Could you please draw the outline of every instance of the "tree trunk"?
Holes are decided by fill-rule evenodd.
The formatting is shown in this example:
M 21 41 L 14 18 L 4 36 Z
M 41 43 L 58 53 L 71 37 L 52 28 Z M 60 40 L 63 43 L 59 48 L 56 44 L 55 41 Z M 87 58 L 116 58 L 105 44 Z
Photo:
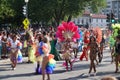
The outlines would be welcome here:
M 69 15 L 67 22 L 70 22 L 72 18 L 72 15 Z
M 61 20 L 64 19 L 63 16 L 64 18 L 63 13 L 64 8 L 65 0 L 63 0 L 59 10 L 56 10 L 55 8 L 55 14 L 54 18 L 56 25 L 56 27 L 59 26 Z

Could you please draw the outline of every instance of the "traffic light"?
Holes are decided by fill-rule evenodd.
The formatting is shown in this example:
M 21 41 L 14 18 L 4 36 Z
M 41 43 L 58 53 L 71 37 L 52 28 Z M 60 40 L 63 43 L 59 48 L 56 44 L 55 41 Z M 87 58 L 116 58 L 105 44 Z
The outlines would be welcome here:
M 107 20 L 105 21 L 110 22 L 110 14 L 107 14 Z
M 105 21 L 112 23 L 116 23 L 117 22 L 115 18 L 115 15 L 112 13 L 108 14 L 107 15 L 107 20 Z
M 115 17 L 113 13 L 111 13 L 111 23 L 116 23 Z
M 25 4 L 23 7 L 23 15 L 26 16 L 27 12 L 27 8 Z

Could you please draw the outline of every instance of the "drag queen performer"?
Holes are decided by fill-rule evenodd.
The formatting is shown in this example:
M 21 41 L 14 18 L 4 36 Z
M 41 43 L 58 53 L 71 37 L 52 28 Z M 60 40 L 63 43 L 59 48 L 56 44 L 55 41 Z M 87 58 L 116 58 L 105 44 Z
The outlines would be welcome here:
M 68 70 L 68 63 L 70 63 L 70 67 L 72 71 L 72 68 L 71 55 L 71 48 L 70 50 L 71 47 L 70 42 L 74 42 L 75 40 L 80 38 L 79 31 L 78 30 L 78 26 L 74 26 L 76 25 L 72 22 L 62 22 L 62 23 L 59 27 L 58 25 L 58 29 L 56 33 L 57 37 L 61 40 L 60 41 L 64 42 L 63 55 L 63 59 L 64 59 L 66 63 L 65 62 L 66 66 L 66 70 Z
M 20 48 L 20 43 L 17 39 L 16 35 L 13 35 L 11 42 L 9 43 L 10 49 L 10 56 L 11 66 L 13 70 L 15 69 L 17 62 L 17 58 L 18 52 Z

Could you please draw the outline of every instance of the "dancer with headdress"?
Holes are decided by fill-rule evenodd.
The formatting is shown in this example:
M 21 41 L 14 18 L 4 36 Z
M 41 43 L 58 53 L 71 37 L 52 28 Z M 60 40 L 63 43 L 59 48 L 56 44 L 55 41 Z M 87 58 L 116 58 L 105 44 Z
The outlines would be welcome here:
M 103 51 L 102 50 L 104 49 L 100 48 L 103 46 L 100 46 L 100 44 L 102 40 L 102 32 L 100 28 L 98 27 L 96 27 L 92 30 L 94 31 L 94 35 L 96 39 L 96 41 L 98 45 L 99 49 L 98 50 L 98 55 L 99 63 L 101 63 L 103 56 Z
M 58 25 L 58 29 L 56 33 L 58 38 L 63 42 L 64 42 L 63 54 L 63 58 L 65 61 L 65 63 L 64 63 L 66 67 L 67 72 L 68 70 L 68 62 L 70 64 L 70 68 L 72 71 L 72 67 L 71 54 L 71 47 L 70 42 L 74 41 L 72 42 L 76 41 L 75 40 L 80 38 L 79 31 L 78 30 L 78 26 L 74 26 L 76 25 L 72 22 L 62 22 L 62 23 L 59 27 Z
M 88 45 L 88 46 L 90 50 L 89 59 L 90 57 L 90 64 L 89 75 L 89 77 L 93 68 L 94 70 L 94 75 L 96 75 L 96 67 L 94 61 L 96 61 L 97 52 L 98 50 L 98 46 L 96 40 L 97 39 L 93 36 L 90 37 L 90 41 Z
M 116 63 L 115 67 L 116 66 L 115 72 L 116 74 L 119 70 L 120 60 L 120 24 L 112 24 L 113 32 L 113 34 L 112 35 L 115 40 L 114 47 L 112 49 L 112 55 L 113 53 L 112 57 L 113 55 L 115 59 L 115 65 Z
M 82 54 L 80 57 L 81 62 L 83 59 L 84 58 L 86 58 L 86 61 L 88 61 L 88 55 L 87 50 L 88 52 L 88 46 L 87 46 L 89 42 L 90 33 L 87 29 L 84 34 L 84 45 L 83 49 Z

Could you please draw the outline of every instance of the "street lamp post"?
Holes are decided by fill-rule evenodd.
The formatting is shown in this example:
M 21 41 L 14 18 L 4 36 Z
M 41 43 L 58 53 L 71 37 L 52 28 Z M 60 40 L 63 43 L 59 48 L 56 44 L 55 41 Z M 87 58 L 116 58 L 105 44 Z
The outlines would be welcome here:
M 26 18 L 28 18 L 28 4 L 29 0 L 25 0 L 26 6 Z

